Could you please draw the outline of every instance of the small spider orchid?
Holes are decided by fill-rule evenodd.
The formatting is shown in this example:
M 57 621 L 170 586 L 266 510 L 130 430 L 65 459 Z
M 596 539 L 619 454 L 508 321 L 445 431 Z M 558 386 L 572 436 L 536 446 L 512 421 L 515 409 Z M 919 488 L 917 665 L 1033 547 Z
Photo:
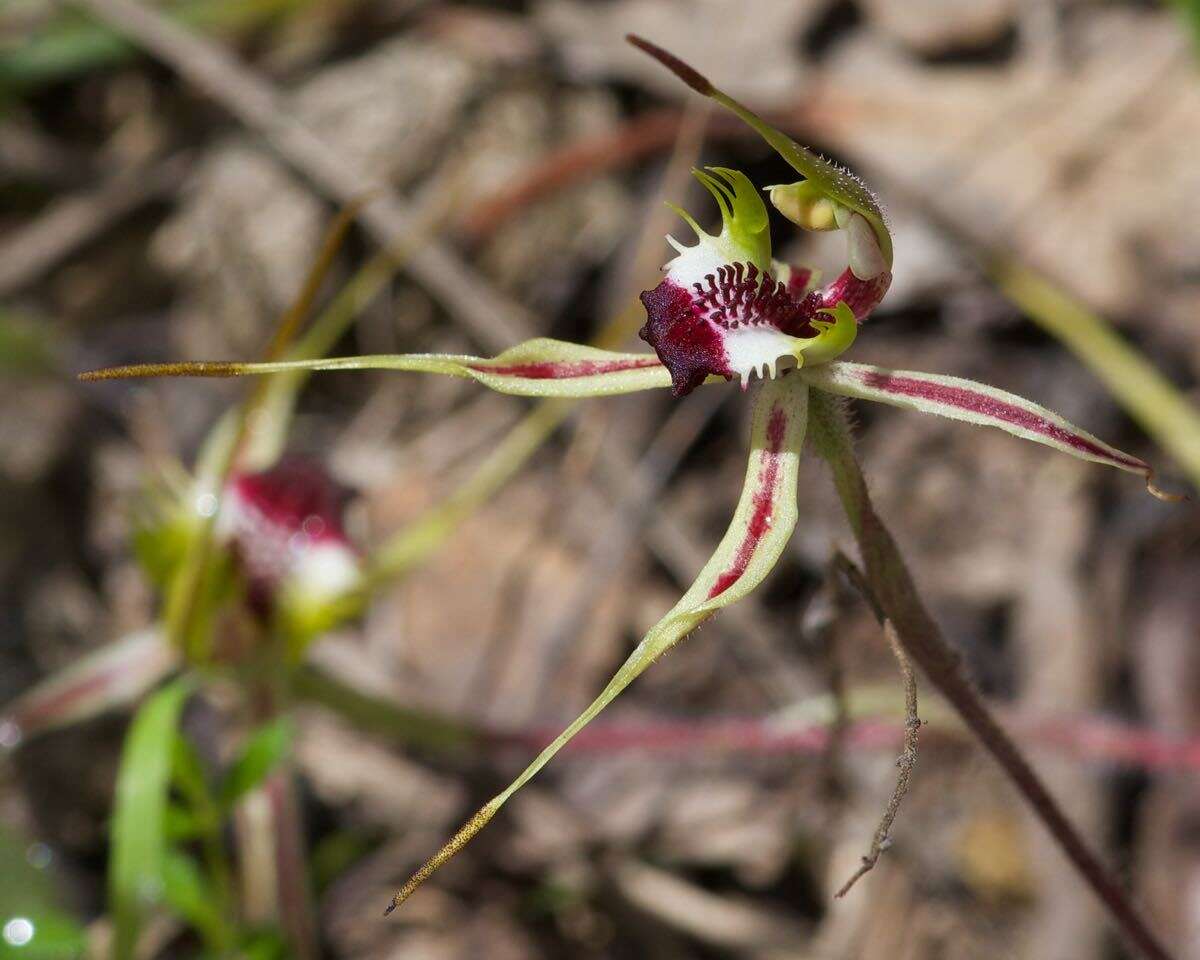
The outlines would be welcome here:
M 265 621 L 274 620 L 284 636 L 294 639 L 313 637 L 343 618 L 362 588 L 363 562 L 342 528 L 342 494 L 319 465 L 299 458 L 286 458 L 265 470 L 235 473 L 227 483 L 217 523 L 217 538 L 229 545 L 246 582 L 247 601 L 254 612 Z
M 842 230 L 847 238 L 848 266 L 829 284 L 817 286 L 811 271 L 773 260 L 766 205 L 749 180 L 737 171 L 715 166 L 694 174 L 718 202 L 722 224 L 718 234 L 706 233 L 689 214 L 675 208 L 698 238 L 690 247 L 668 237 L 678 256 L 666 263 L 662 283 L 641 295 L 648 319 L 640 334 L 655 353 L 620 353 L 549 339 L 533 339 L 491 358 L 460 355 L 384 355 L 269 363 L 196 362 L 116 368 L 83 375 L 85 379 L 169 375 L 229 377 L 297 370 L 401 370 L 470 378 L 498 392 L 531 397 L 594 397 L 669 387 L 679 397 L 702 385 L 739 380 L 744 390 L 756 375 L 763 381 L 753 403 L 750 455 L 741 496 L 726 534 L 684 597 L 653 626 L 593 702 L 509 786 L 489 802 L 398 891 L 388 911 L 401 903 L 444 862 L 459 851 L 551 758 L 656 659 L 711 616 L 754 590 L 775 566 L 796 524 L 798 463 L 808 421 L 809 390 L 871 400 L 999 429 L 1079 457 L 1152 479 L 1149 465 L 1108 445 L 1040 405 L 991 387 L 955 377 L 887 369 L 837 359 L 854 343 L 860 325 L 880 302 L 891 284 L 892 239 L 877 200 L 859 180 L 792 141 L 678 59 L 638 37 L 629 40 L 662 63 L 696 91 L 720 103 L 752 126 L 803 179 L 768 188 L 770 201 L 782 215 L 805 230 Z

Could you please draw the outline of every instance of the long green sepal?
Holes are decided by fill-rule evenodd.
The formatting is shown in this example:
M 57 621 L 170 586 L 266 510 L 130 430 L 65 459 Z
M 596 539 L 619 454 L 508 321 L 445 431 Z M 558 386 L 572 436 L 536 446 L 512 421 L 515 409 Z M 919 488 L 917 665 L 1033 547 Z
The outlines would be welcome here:
M 800 375 L 815 388 L 839 395 L 875 401 L 978 425 L 997 428 L 1018 437 L 1045 445 L 1078 458 L 1107 465 L 1142 476 L 1150 492 L 1161 499 L 1175 499 L 1172 495 L 1163 493 L 1153 483 L 1154 472 L 1146 462 L 1106 443 L 1052 411 L 1020 396 L 978 382 L 955 377 L 837 361 L 801 371 Z
M 81 374 L 82 381 L 167 376 L 202 377 L 237 377 L 297 371 L 385 370 L 429 373 L 473 379 L 500 393 L 541 397 L 583 397 L 621 394 L 670 386 L 670 375 L 655 355 L 640 353 L 622 353 L 546 338 L 536 338 L 510 348 L 492 359 L 463 355 L 421 354 L 378 355 L 255 363 L 199 361 L 117 367 Z

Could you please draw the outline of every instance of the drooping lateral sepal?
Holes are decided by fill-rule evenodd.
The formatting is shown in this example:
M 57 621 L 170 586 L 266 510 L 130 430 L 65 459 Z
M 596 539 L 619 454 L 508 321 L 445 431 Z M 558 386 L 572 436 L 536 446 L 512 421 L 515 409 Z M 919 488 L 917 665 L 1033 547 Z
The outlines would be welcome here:
M 16 745 L 48 731 L 81 722 L 110 711 L 128 707 L 181 665 L 181 657 L 178 650 L 167 642 L 161 629 L 151 627 L 133 633 L 89 653 L 60 671 L 45 678 L 0 709 L 0 748 Z
M 802 371 L 802 376 L 812 386 L 835 394 L 876 401 L 980 425 L 995 427 L 1022 438 L 1046 445 L 1079 458 L 1115 467 L 1142 476 L 1149 484 L 1153 472 L 1147 463 L 1104 442 L 1045 407 L 1014 394 L 967 379 L 839 361 Z
M 482 807 L 396 894 L 387 912 L 406 900 L 417 887 L 472 839 L 522 786 L 534 777 L 572 737 L 576 735 L 654 661 L 714 613 L 744 597 L 764 579 L 777 562 L 796 524 L 798 463 L 807 423 L 807 386 L 795 375 L 765 383 L 756 399 L 752 432 L 752 447 L 743 489 L 734 517 L 722 541 L 687 593 L 645 636 L 595 700 L 507 788 Z

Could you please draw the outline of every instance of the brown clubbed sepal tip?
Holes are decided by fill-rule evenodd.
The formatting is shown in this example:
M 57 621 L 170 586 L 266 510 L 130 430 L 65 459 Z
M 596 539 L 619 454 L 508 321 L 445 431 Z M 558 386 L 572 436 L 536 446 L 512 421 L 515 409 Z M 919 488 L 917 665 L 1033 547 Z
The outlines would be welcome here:
M 125 379 L 160 377 L 199 377 L 222 378 L 238 376 L 243 372 L 239 364 L 228 362 L 185 361 L 177 363 L 161 363 L 139 364 L 106 368 L 77 374 L 77 379 L 84 382 Z
M 716 91 L 708 79 L 682 60 L 658 46 L 635 34 L 627 34 L 626 38 L 629 43 L 653 57 L 670 70 L 693 90 L 705 96 L 710 96 Z
M 402 904 L 435 872 L 471 841 L 487 824 L 498 810 L 502 800 L 494 799 L 478 811 L 433 855 L 425 862 L 395 894 L 383 914 L 386 917 Z
M 1156 480 L 1155 473 L 1152 469 L 1148 469 L 1145 476 L 1145 481 L 1147 492 L 1162 502 L 1173 503 L 1190 502 L 1191 498 L 1187 494 L 1173 493 L 1164 490 L 1157 485 Z

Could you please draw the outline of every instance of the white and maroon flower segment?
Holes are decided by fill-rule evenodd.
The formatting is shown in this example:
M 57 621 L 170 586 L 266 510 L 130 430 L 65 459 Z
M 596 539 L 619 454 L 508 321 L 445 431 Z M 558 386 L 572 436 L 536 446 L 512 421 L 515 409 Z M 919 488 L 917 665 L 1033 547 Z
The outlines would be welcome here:
M 246 578 L 249 601 L 254 611 L 265 617 L 273 615 L 280 605 L 293 600 L 312 603 L 342 595 L 356 588 L 361 578 L 361 561 L 342 528 L 342 493 L 324 470 L 315 463 L 297 458 L 288 458 L 261 472 L 235 474 L 228 483 L 217 530 L 229 542 Z
M 898 371 L 876 366 L 844 362 L 835 362 L 805 371 L 801 375 L 812 387 L 843 396 L 880 402 L 984 426 L 996 427 L 1021 438 L 1044 444 L 1082 459 L 1104 464 L 1141 476 L 1156 495 L 1162 496 L 1151 485 L 1153 471 L 1147 463 L 1105 443 L 1047 408 L 1019 396 L 968 379 L 909 371 Z

